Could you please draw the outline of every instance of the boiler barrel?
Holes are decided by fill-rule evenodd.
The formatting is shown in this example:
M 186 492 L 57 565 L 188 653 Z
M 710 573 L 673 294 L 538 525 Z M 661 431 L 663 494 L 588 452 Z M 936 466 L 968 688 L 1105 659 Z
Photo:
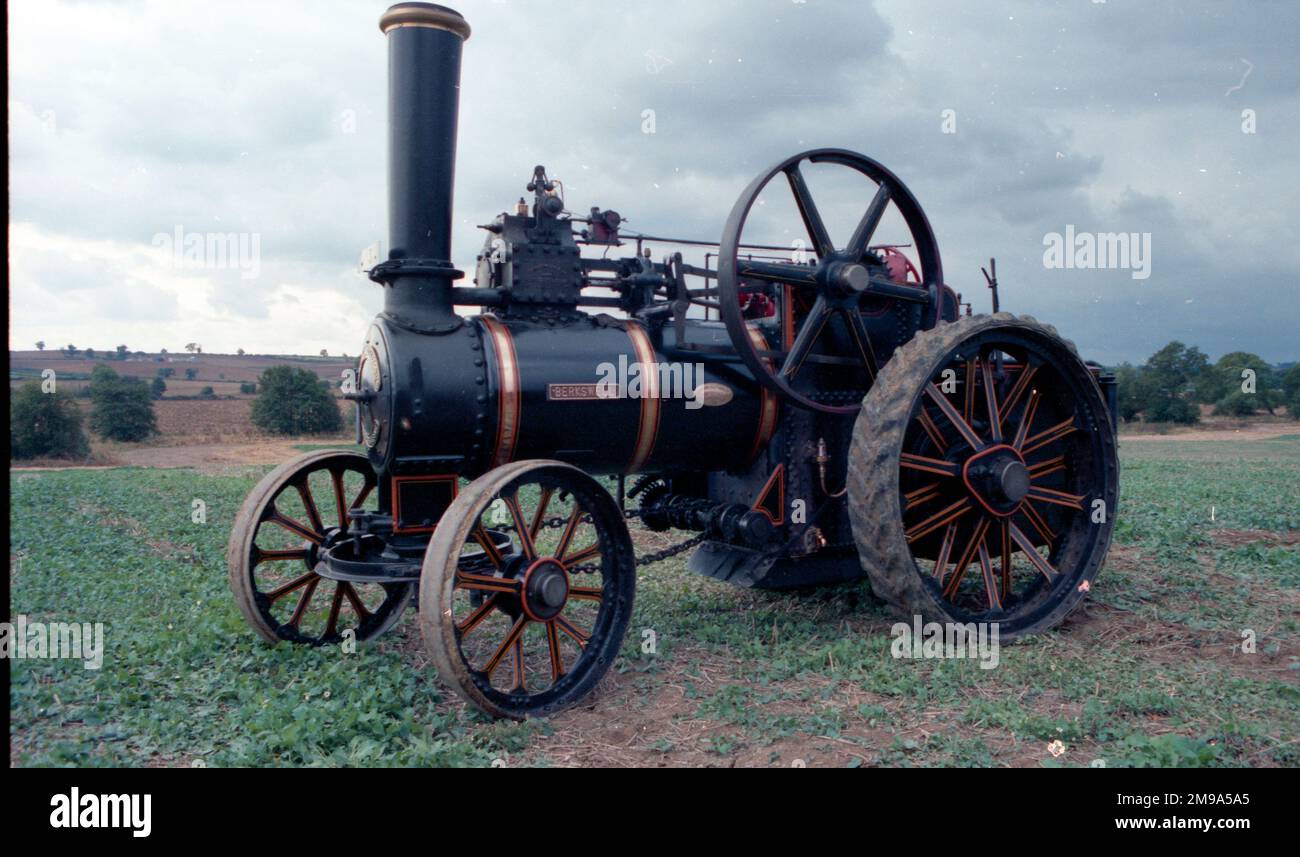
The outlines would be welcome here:
M 776 399 L 764 391 L 736 364 L 706 363 L 666 357 L 654 345 L 645 327 L 634 321 L 556 326 L 505 323 L 490 316 L 480 318 L 490 400 L 494 402 L 486 446 L 488 468 L 519 459 L 552 458 L 570 462 L 592 473 L 645 473 L 663 470 L 736 470 L 745 468 L 761 453 L 774 431 L 778 416 Z

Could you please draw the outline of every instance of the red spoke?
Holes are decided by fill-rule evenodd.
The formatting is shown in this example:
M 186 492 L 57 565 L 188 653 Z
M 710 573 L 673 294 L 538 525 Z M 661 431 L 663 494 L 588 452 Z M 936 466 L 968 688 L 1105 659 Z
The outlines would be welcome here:
M 347 512 L 349 507 L 345 505 L 344 490 L 343 471 L 335 470 L 330 472 L 339 523 L 340 528 L 346 531 L 349 525 Z
M 978 549 L 982 547 L 984 537 L 989 525 L 989 518 L 981 517 L 974 529 L 970 541 L 953 569 L 953 576 L 945 587 L 942 594 L 945 599 L 952 601 L 956 594 L 967 568 L 973 560 Z
M 1069 418 L 1025 440 L 1023 445 L 1020 449 L 1022 455 L 1027 455 L 1078 430 L 1074 425 L 1074 415 L 1072 414 Z
M 1040 392 L 1036 389 L 1031 392 L 1012 443 L 1015 448 L 1024 454 L 1023 445 L 1033 422 L 1040 399 Z
M 308 605 L 312 598 L 320 580 L 320 576 L 314 576 L 312 580 L 308 583 L 299 600 L 287 624 L 296 628 L 305 614 Z
M 1053 582 L 1059 573 L 1056 569 L 1041 556 L 1030 541 L 1019 528 L 1011 523 L 1010 528 L 1011 539 L 1021 548 L 1029 560 L 1045 577 L 1049 582 Z
M 900 465 L 906 468 L 946 476 L 954 477 L 958 475 L 959 469 L 957 464 L 946 460 L 927 457 L 909 453 L 901 453 L 900 458 Z
M 936 447 L 940 453 L 946 452 L 947 444 L 940 431 L 922 403 L 919 414 L 918 420 L 924 430 Z
M 973 417 L 977 374 L 978 360 L 973 358 L 967 361 L 965 369 L 963 418 L 969 424 Z
M 978 556 L 986 591 L 988 605 L 990 609 L 1002 609 L 1001 597 L 998 593 L 988 549 L 982 540 L 978 549 Z
M 504 497 L 501 498 L 506 505 L 508 509 L 520 543 L 520 547 L 525 558 L 529 560 L 535 559 L 535 551 L 528 524 L 525 520 L 516 494 L 508 498 Z
M 1075 495 L 1064 492 L 1037 486 L 1031 486 L 1028 494 L 1030 498 L 1057 505 L 1080 510 L 1084 509 L 1084 497 L 1080 495 Z
M 904 497 L 906 510 L 910 510 L 940 496 L 941 483 L 935 482 L 908 493 Z
M 299 522 L 282 514 L 272 505 L 263 521 L 274 524 L 292 533 L 319 545 L 323 543 L 323 536 L 309 529 Z
M 1066 469 L 1065 456 L 1057 456 L 1057 457 L 1034 464 L 1029 467 L 1029 471 L 1031 479 L 1036 480 Z
M 308 556 L 308 551 L 304 549 L 287 549 L 265 550 L 254 546 L 254 552 L 252 564 L 254 567 L 268 561 L 295 560 L 305 560 Z
M 1000 533 L 1002 590 L 1004 597 L 1011 589 L 1012 551 L 1008 521 L 1004 520 L 1000 522 Z
M 974 449 L 979 450 L 983 445 L 978 435 L 966 420 L 959 414 L 939 388 L 932 383 L 926 386 L 925 392 L 938 407 L 947 420 L 954 426 L 965 441 Z
M 456 576 L 454 588 L 488 592 L 498 592 L 512 594 L 519 592 L 519 582 L 513 578 L 504 578 L 470 573 L 458 570 Z
M 562 557 L 568 549 L 582 517 L 582 510 L 574 498 L 574 506 L 571 515 L 554 554 L 555 557 Z
M 554 621 L 546 623 L 546 630 L 551 663 L 553 681 L 557 681 L 565 672 L 558 630 Z
M 524 653 L 522 639 L 516 639 L 512 646 L 512 673 L 513 677 L 512 692 L 519 693 L 526 692 Z
M 306 585 L 315 579 L 318 579 L 318 575 L 314 572 L 308 572 L 281 586 L 267 594 L 269 601 L 273 603 L 288 594 Z
M 312 527 L 316 532 L 320 533 L 324 531 L 324 525 L 312 495 L 305 475 L 301 482 L 294 485 L 302 501 Z
M 504 560 L 490 533 L 484 528 L 481 522 L 475 524 L 472 535 L 483 549 L 489 561 L 498 569 L 502 567 Z
M 327 638 L 334 635 L 336 631 L 339 616 L 344 596 L 343 585 L 341 581 L 336 587 L 331 605 L 326 628 L 324 635 Z
M 1046 522 L 1036 508 L 1030 503 L 1023 503 L 1021 510 L 1029 520 L 1032 526 L 1047 544 L 1051 544 L 1055 538 L 1055 534 L 1048 526 Z
M 957 534 L 958 526 L 955 521 L 948 525 L 934 569 L 934 575 L 942 586 L 946 573 L 946 569 Z
M 542 526 L 545 520 L 545 513 L 549 504 L 550 499 L 553 493 L 553 489 L 548 488 L 542 490 L 529 530 L 530 537 L 535 541 Z
M 953 522 L 971 509 L 970 499 L 966 497 L 959 500 L 909 529 L 904 533 L 908 542 L 914 541 L 945 525 Z
M 361 507 L 375 486 L 374 482 L 372 482 L 370 476 L 366 475 L 363 487 L 349 507 L 349 509 L 355 510 Z
M 993 378 L 991 361 L 985 360 L 982 364 L 981 369 L 987 409 L 990 423 L 992 443 L 1001 443 L 1002 438 L 1000 413 Z
M 560 560 L 561 564 L 567 567 L 600 554 L 600 544 L 597 542 L 583 549 L 564 556 Z
M 591 635 L 580 630 L 574 626 L 564 617 L 561 615 L 555 617 L 553 621 L 559 630 L 567 635 L 575 641 L 584 650 Z
M 569 599 L 601 602 L 603 599 L 603 589 L 599 587 L 571 587 L 569 591 Z
M 484 600 L 481 605 L 477 608 L 467 617 L 456 625 L 458 632 L 463 636 L 468 634 L 481 624 L 491 613 L 495 606 L 500 594 L 494 593 Z
M 1030 386 L 1033 377 L 1038 372 L 1038 367 L 1026 365 L 1001 407 L 1001 421 L 1005 422 L 1019 402 L 1024 393 Z
M 359 621 L 364 621 L 371 616 L 371 612 L 367 609 L 353 586 L 350 582 L 344 581 L 339 584 L 348 602 L 357 616 Z
M 525 616 L 521 615 L 514 624 L 503 641 L 484 667 L 483 672 L 491 676 L 504 658 L 518 640 L 528 620 Z

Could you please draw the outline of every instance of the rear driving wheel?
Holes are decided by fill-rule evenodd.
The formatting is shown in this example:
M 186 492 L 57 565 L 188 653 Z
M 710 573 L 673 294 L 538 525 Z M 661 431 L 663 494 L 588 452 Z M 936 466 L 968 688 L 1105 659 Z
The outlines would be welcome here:
M 441 678 L 470 702 L 492 716 L 519 719 L 551 715 L 576 703 L 594 689 L 617 656 L 633 609 L 635 556 L 622 511 L 601 485 L 577 468 L 555 461 L 526 461 L 501 466 L 471 483 L 444 513 L 427 550 L 420 583 L 420 622 L 425 646 Z
M 997 622 L 1003 639 L 1047 629 L 1060 622 L 1088 591 L 1109 547 L 1117 501 L 1118 465 L 1111 419 L 1092 372 L 1050 327 L 1005 313 L 964 319 L 921 333 L 895 354 L 868 395 L 854 429 L 849 474 L 851 520 L 861 559 L 876 592 L 907 616 L 920 615 L 927 621 Z

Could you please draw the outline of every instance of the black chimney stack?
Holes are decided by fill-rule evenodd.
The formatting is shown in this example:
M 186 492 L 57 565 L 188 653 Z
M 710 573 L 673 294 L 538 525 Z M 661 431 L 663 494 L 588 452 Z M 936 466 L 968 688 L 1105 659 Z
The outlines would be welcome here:
M 370 277 L 386 286 L 384 314 L 404 326 L 426 332 L 453 330 L 461 324 L 452 306 L 452 282 L 463 275 L 451 263 L 452 211 L 462 44 L 471 35 L 468 23 L 454 10 L 430 3 L 408 2 L 391 6 L 380 19 L 380 28 L 387 36 L 389 60 L 389 259 L 373 268 Z

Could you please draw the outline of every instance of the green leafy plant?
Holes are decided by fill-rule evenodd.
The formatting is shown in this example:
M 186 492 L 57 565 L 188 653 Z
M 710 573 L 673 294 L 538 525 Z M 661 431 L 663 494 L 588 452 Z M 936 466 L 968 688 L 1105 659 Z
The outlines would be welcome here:
M 251 410 L 251 421 L 260 429 L 269 433 L 282 435 L 332 433 L 340 430 L 341 418 L 335 401 L 313 372 L 288 366 L 275 366 L 264 371 L 257 385 L 259 389 Z
M 44 393 L 39 381 L 29 381 L 16 392 L 11 403 L 11 456 L 15 459 L 27 459 L 39 457 L 72 458 L 84 457 L 90 452 L 82 424 L 82 415 L 72 396 L 65 392 Z
M 120 376 L 113 369 L 101 364 L 93 372 L 88 387 L 92 401 L 91 428 L 97 434 L 106 439 L 129 442 L 141 441 L 157 432 L 156 418 L 153 409 L 153 394 L 150 385 L 137 378 Z

